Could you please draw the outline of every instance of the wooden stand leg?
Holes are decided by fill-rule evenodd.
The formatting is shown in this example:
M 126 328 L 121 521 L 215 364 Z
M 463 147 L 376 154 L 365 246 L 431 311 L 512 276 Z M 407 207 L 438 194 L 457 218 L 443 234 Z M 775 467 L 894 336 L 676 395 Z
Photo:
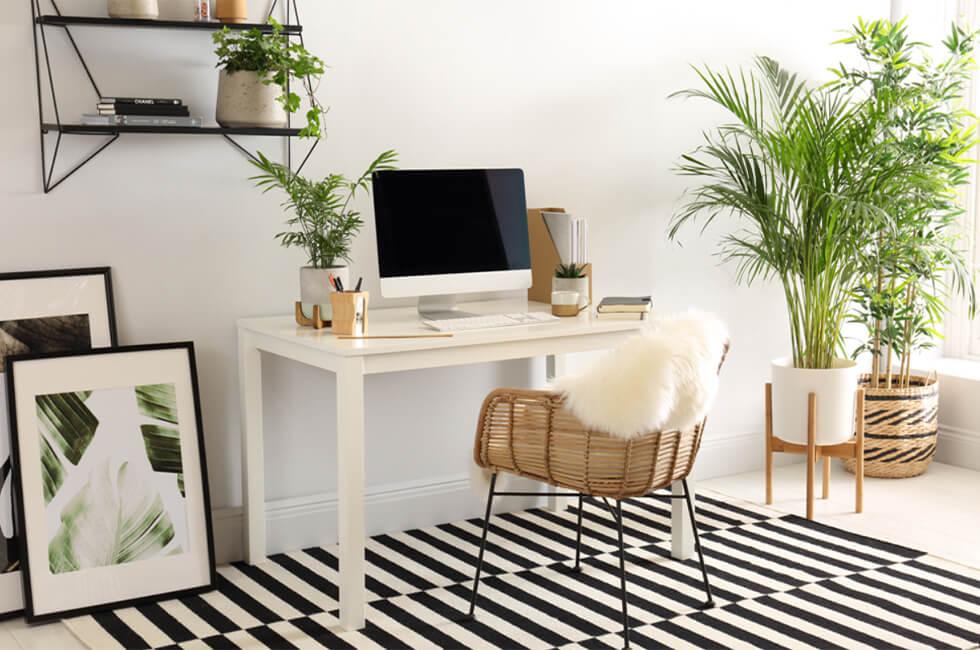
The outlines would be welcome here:
M 816 394 L 811 392 L 808 396 L 807 427 L 806 478 L 807 482 L 806 489 L 806 518 L 812 520 L 814 515 L 814 488 L 816 453 Z
M 863 490 L 864 466 L 864 390 L 859 388 L 856 395 L 856 410 L 855 463 L 855 511 L 859 513 L 863 512 Z
M 773 465 L 773 442 L 772 419 L 772 383 L 766 383 L 765 388 L 765 503 L 770 506 L 773 501 L 772 475 Z
M 822 461 L 823 473 L 822 495 L 822 499 L 826 500 L 829 499 L 830 490 L 831 456 L 824 456 Z

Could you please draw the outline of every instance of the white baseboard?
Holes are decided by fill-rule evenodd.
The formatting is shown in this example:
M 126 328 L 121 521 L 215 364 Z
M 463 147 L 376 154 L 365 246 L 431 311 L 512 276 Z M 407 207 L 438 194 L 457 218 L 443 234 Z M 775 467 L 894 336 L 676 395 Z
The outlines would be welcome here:
M 946 425 L 940 425 L 936 456 L 938 462 L 980 471 L 980 432 Z
M 485 506 L 485 486 L 472 485 L 470 474 L 383 485 L 367 489 L 365 496 L 367 531 L 371 535 L 426 526 L 473 517 L 480 516 Z M 266 505 L 268 552 L 273 553 L 335 543 L 337 536 L 337 496 L 334 492 L 309 496 L 269 501 Z M 717 437 L 707 437 L 703 440 L 692 478 L 696 480 L 751 471 L 763 467 L 764 441 L 761 432 Z M 243 510 L 240 506 L 215 509 L 213 516 L 216 557 L 219 564 L 242 559 Z M 533 498 L 508 498 L 508 502 L 501 502 L 499 510 L 522 509 L 536 504 Z M 533 483 L 526 483 L 514 489 L 534 489 Z M 776 457 L 779 463 L 790 460 Z

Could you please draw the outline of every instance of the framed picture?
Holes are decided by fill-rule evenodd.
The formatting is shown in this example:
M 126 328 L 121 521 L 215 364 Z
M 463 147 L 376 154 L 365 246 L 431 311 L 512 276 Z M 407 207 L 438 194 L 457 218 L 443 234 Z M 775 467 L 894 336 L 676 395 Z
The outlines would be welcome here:
M 14 484 L 27 621 L 35 622 L 92 612 L 96 609 L 127 606 L 152 599 L 185 595 L 211 589 L 216 581 L 211 514 L 193 343 L 176 343 L 7 357 L 7 389 L 10 408 Z
M 17 354 L 81 351 L 117 345 L 117 340 L 110 268 L 105 268 L 74 269 L 0 274 L 0 617 L 19 614 L 23 608 L 18 541 L 15 536 L 12 496 L 12 468 L 9 445 L 8 416 L 4 399 L 5 391 L 4 361 L 7 356 Z

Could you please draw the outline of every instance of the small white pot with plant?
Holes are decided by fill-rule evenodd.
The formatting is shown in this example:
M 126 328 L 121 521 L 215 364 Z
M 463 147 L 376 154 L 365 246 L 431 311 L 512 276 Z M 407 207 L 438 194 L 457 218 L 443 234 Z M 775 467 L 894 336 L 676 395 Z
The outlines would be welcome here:
M 321 59 L 309 53 L 302 44 L 293 41 L 282 33 L 282 25 L 270 18 L 273 30 L 267 34 L 255 28 L 243 31 L 233 31 L 226 27 L 214 33 L 213 40 L 220 70 L 215 120 L 224 127 L 250 127 L 279 128 L 287 126 L 287 113 L 294 113 L 301 109 L 301 97 L 290 89 L 290 78 L 296 86 L 304 88 L 308 97 L 307 123 L 299 134 L 304 137 L 320 138 L 323 109 L 315 97 L 315 87 L 324 71 L 324 64 Z
M 906 160 L 882 154 L 877 139 L 883 127 L 850 88 L 810 87 L 771 59 L 759 56 L 754 70 L 717 72 L 706 68 L 696 70 L 706 87 L 676 94 L 686 97 L 707 99 L 729 111 L 730 124 L 705 133 L 705 143 L 682 158 L 678 171 L 701 182 L 688 191 L 686 203 L 674 217 L 670 230 L 671 239 L 687 223 L 704 216 L 704 226 L 723 215 L 738 219 L 739 229 L 724 238 L 721 253 L 724 260 L 737 262 L 739 281 L 778 279 L 783 287 L 789 318 L 792 356 L 772 362 L 773 434 L 791 443 L 807 444 L 807 394 L 816 393 L 816 445 L 828 445 L 851 440 L 855 429 L 855 396 L 860 374 L 856 362 L 843 357 L 843 326 L 862 275 L 855 258 L 858 251 L 873 237 L 877 212 L 887 196 L 910 179 Z
M 590 301 L 589 280 L 585 272 L 585 266 L 580 264 L 571 263 L 569 264 L 559 264 L 556 268 L 552 283 L 552 291 L 573 291 L 578 293 L 578 308 L 582 309 L 588 306 Z
M 159 13 L 158 0 L 107 0 L 107 12 L 110 17 L 115 18 L 138 19 L 145 19 L 154 20 L 158 18 Z
M 352 242 L 364 224 L 359 212 L 353 209 L 352 201 L 359 190 L 368 192 L 371 175 L 376 171 L 393 169 L 398 155 L 389 149 L 378 156 L 361 176 L 354 180 L 349 180 L 341 174 L 331 174 L 320 180 L 313 180 L 293 173 L 283 165 L 271 161 L 259 151 L 257 161 L 251 161 L 262 172 L 250 178 L 264 193 L 276 189 L 282 190 L 288 198 L 281 204 L 291 215 L 287 222 L 289 229 L 275 235 L 283 247 L 302 247 L 307 257 L 307 264 L 300 269 L 300 286 L 301 300 L 307 309 L 319 304 L 321 319 L 330 320 L 332 312 L 330 301 L 331 287 L 328 276 L 339 277 L 345 289 L 354 289 L 348 267 Z

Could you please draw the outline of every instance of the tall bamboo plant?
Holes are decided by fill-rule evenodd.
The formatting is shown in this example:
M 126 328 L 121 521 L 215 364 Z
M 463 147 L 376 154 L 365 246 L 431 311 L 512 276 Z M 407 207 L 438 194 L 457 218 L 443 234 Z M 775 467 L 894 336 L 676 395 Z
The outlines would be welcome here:
M 751 70 L 717 72 L 708 68 L 695 68 L 704 88 L 680 91 L 675 96 L 708 100 L 724 109 L 731 121 L 704 134 L 704 144 L 682 157 L 677 171 L 700 181 L 685 194 L 685 202 L 673 218 L 668 235 L 674 239 L 683 226 L 700 218 L 704 228 L 720 216 L 733 218 L 739 225 L 722 239 L 721 258 L 736 263 L 738 279 L 748 284 L 760 279 L 779 279 L 788 309 L 794 367 L 813 369 L 830 368 L 842 347 L 841 329 L 848 312 L 848 303 L 862 277 L 854 262 L 854 252 L 870 234 L 869 224 L 881 221 L 877 197 L 906 180 L 905 172 L 876 153 L 878 123 L 875 114 L 853 100 L 853 91 L 845 87 L 812 89 L 769 57 L 759 57 Z
M 966 297 L 972 314 L 975 303 L 974 285 L 956 227 L 963 210 L 957 191 L 969 181 L 968 157 L 975 144 L 975 116 L 962 104 L 975 64 L 972 56 L 976 35 L 954 25 L 943 44 L 946 51 L 942 60 L 932 61 L 925 44 L 909 40 L 905 19 L 894 24 L 884 19 L 867 22 L 860 19 L 839 42 L 855 47 L 862 63 L 856 66 L 839 65 L 829 88 L 861 94 L 864 109 L 882 123 L 876 147 L 888 161 L 899 161 L 918 178 L 878 197 L 883 219 L 856 257 L 862 276 L 855 292 L 855 308 L 850 319 L 865 326 L 868 335 L 853 351 L 855 357 L 868 351 L 872 359 L 871 385 L 876 388 L 908 387 L 911 382 L 911 358 L 914 351 L 930 347 L 941 337 L 937 327 L 946 311 L 946 301 L 953 293 Z

